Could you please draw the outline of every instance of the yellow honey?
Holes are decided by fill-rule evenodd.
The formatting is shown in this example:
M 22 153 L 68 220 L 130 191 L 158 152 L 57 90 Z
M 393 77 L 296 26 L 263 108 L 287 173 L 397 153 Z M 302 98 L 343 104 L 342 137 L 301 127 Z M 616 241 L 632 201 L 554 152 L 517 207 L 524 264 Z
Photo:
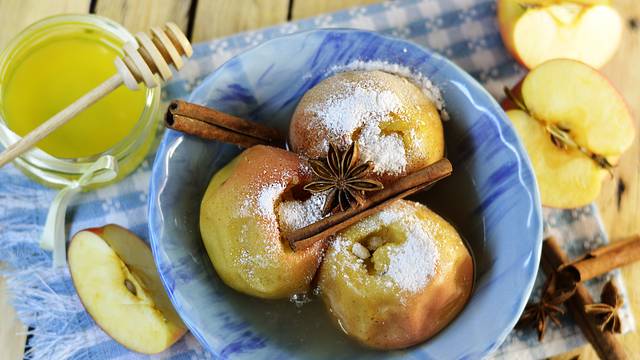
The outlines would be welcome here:
M 67 31 L 59 32 L 16 54 L 2 86 L 2 103 L 4 110 L 4 118 L 9 128 L 19 135 L 23 136 L 105 80 L 117 72 L 112 61 L 120 54 L 116 46 L 122 45 L 118 39 L 106 37 L 104 33 L 78 27 L 70 27 Z M 145 106 L 146 92 L 144 88 L 134 92 L 122 86 L 37 143 L 37 147 L 53 156 L 61 158 L 84 158 L 105 152 L 129 135 L 136 125 Z

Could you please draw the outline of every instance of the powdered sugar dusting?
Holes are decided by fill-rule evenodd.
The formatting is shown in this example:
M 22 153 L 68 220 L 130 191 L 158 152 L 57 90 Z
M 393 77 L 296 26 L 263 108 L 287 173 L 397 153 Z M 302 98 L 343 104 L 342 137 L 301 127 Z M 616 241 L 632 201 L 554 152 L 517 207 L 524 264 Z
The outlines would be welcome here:
M 423 76 L 414 74 L 409 69 L 399 65 L 382 62 L 368 62 L 356 61 L 345 66 L 332 68 L 332 72 L 345 72 L 332 81 L 323 82 L 312 90 L 301 108 L 304 115 L 299 115 L 307 122 L 303 125 L 306 130 L 319 135 L 319 139 L 311 140 L 307 150 L 301 150 L 303 154 L 315 157 L 326 154 L 331 143 L 342 149 L 346 148 L 354 141 L 358 142 L 362 159 L 374 163 L 373 172 L 379 175 L 401 175 L 416 161 L 421 161 L 428 155 L 423 143 L 415 128 L 403 123 L 422 111 L 422 103 L 430 101 L 440 114 L 441 118 L 446 116 L 444 105 L 439 89 Z M 351 74 L 348 70 L 356 70 Z
M 377 220 L 383 223 L 381 225 L 387 226 L 394 222 L 396 222 L 407 216 L 411 216 L 412 215 L 406 208 L 397 206 L 399 204 L 394 204 L 394 206 L 389 207 L 375 214 L 375 218 L 371 220 Z
M 424 144 L 422 140 L 419 136 L 418 137 L 414 128 L 409 131 L 409 135 L 411 139 L 411 144 L 412 142 L 413 146 L 412 152 L 413 156 L 420 160 L 422 160 L 426 154 L 420 150 L 424 147 Z
M 373 169 L 375 173 L 401 174 L 405 169 L 407 165 L 406 153 L 403 140 L 398 133 L 392 133 L 388 135 L 383 135 L 379 127 L 368 123 L 362 129 L 358 142 L 361 156 L 364 161 L 371 161 L 374 165 Z
M 277 242 L 267 241 L 258 248 L 253 247 L 250 243 L 251 241 L 248 237 L 249 226 L 245 223 L 242 227 L 238 237 L 238 240 L 242 247 L 235 262 L 238 267 L 243 269 L 243 274 L 249 279 L 255 279 L 260 276 L 260 270 L 268 269 L 272 267 L 275 261 L 278 261 L 278 256 L 281 251 L 279 244 Z
M 409 79 L 422 90 L 425 95 L 434 103 L 444 121 L 449 120 L 449 116 L 445 108 L 445 103 L 440 89 L 431 82 L 428 78 L 421 74 L 413 71 L 409 68 L 404 66 L 383 61 L 368 61 L 356 60 L 346 65 L 334 67 L 330 70 L 334 73 L 359 70 L 370 71 L 378 70 L 397 75 Z
M 278 198 L 286 188 L 286 185 L 282 183 L 274 183 L 263 187 L 255 199 L 250 197 L 244 200 L 240 208 L 239 215 L 244 217 L 249 216 L 259 216 L 267 220 L 274 221 L 276 220 L 275 215 L 275 204 Z
M 383 134 L 380 128 L 380 123 L 386 119 L 390 113 L 401 112 L 402 102 L 394 92 L 388 90 L 380 91 L 371 80 L 356 82 L 344 82 L 342 90 L 330 96 L 328 100 L 311 106 L 308 110 L 316 115 L 316 122 L 313 127 L 326 129 L 328 140 L 341 148 L 350 145 L 354 132 L 359 128 L 361 132 L 358 140 L 363 160 L 374 162 L 374 172 L 378 173 L 399 174 L 405 170 L 407 163 L 403 140 L 399 135 L 394 133 L 387 135 Z M 328 149 L 328 141 L 321 141 L 319 152 L 326 153 Z
M 266 226 L 265 231 L 276 234 L 278 233 L 278 228 L 275 210 L 276 203 L 286 188 L 285 182 L 274 182 L 260 188 L 256 195 L 249 196 L 244 199 L 238 211 L 238 216 L 261 219 L 263 226 Z M 281 247 L 279 243 L 270 241 L 266 242 L 258 251 L 251 251 L 249 236 L 249 227 L 247 223 L 243 223 L 238 239 L 239 243 L 246 247 L 242 249 L 238 259 L 238 265 L 246 267 L 246 274 L 250 279 L 255 277 L 254 269 L 264 269 L 270 267 L 281 251 Z M 286 179 L 286 172 L 282 177 Z
M 285 232 L 295 231 L 313 223 L 323 218 L 322 211 L 326 196 L 323 192 L 314 194 L 308 199 L 304 201 L 297 200 L 289 201 L 284 201 L 279 205 L 277 210 L 281 228 Z
M 263 189 L 258 196 L 258 206 L 257 210 L 260 215 L 266 218 L 270 219 L 274 218 L 274 214 L 275 203 L 279 196 L 285 189 L 285 185 L 277 183 L 275 184 L 271 184 Z
M 260 270 L 269 269 L 273 267 L 274 263 L 278 261 L 278 256 L 282 251 L 280 243 L 275 241 L 265 241 L 259 247 L 255 247 L 251 238 L 250 229 L 254 227 L 249 225 L 250 223 L 244 222 L 241 227 L 238 237 L 238 242 L 242 245 L 236 261 L 236 265 L 244 270 L 242 272 L 246 278 L 256 282 L 261 276 Z M 251 222 L 255 219 L 261 219 L 262 226 L 266 226 L 263 231 L 270 233 L 277 234 L 278 230 L 275 208 L 277 201 L 286 188 L 286 185 L 282 182 L 276 182 L 266 185 L 262 185 L 257 193 L 246 197 L 241 204 L 238 212 L 238 216 L 252 218 Z
M 387 288 L 397 287 L 404 291 L 414 293 L 419 291 L 425 287 L 436 272 L 439 254 L 435 241 L 429 232 L 430 227 L 415 214 L 416 208 L 407 202 L 399 202 L 378 213 L 367 218 L 355 225 L 364 233 L 371 234 L 388 226 L 399 226 L 404 237 L 403 239 L 386 239 L 374 249 L 370 248 L 377 273 L 360 279 L 351 279 L 344 269 L 350 269 L 354 271 L 365 271 L 365 261 L 352 253 L 353 241 L 345 237 L 341 234 L 336 237 L 331 246 L 334 254 L 338 254 L 344 260 L 333 264 L 332 269 L 333 276 L 339 277 L 343 276 L 348 281 L 375 281 L 381 286 Z M 383 251 L 387 261 L 383 263 L 376 263 L 376 251 Z
M 435 272 L 436 264 L 438 257 L 438 253 L 433 240 L 430 235 L 424 229 L 419 222 L 408 219 L 403 222 L 407 237 L 401 245 L 393 247 L 389 252 L 389 263 L 386 274 L 392 278 L 395 283 L 403 289 L 413 292 L 417 292 L 424 287 L 429 279 Z
M 398 223 L 406 237 L 399 245 L 395 243 L 387 245 L 389 250 L 387 254 L 389 262 L 385 272 L 401 289 L 415 293 L 424 287 L 435 272 L 439 254 L 434 240 L 427 230 L 428 228 L 421 219 L 416 216 L 415 207 L 406 202 L 402 202 L 388 208 L 376 214 L 377 219 L 385 226 Z
M 325 103 L 313 105 L 309 110 L 314 112 L 324 120 L 323 125 L 329 130 L 332 137 L 343 137 L 346 133 L 349 137 L 368 117 L 380 115 L 385 116 L 390 112 L 394 111 L 400 107 L 401 103 L 395 94 L 390 91 L 384 91 L 380 92 L 375 89 L 366 87 L 367 84 L 358 84 L 354 82 L 348 84 L 349 86 L 348 91 L 339 94 L 335 94 Z

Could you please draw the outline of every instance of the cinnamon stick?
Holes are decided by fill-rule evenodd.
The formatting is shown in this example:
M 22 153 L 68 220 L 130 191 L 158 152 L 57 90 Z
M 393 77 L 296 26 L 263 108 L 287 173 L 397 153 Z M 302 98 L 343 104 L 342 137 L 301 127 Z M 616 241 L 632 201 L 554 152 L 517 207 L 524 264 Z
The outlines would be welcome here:
M 592 345 L 594 349 L 601 359 L 608 360 L 619 360 L 628 359 L 622 346 L 613 334 L 601 331 L 593 320 L 585 311 L 585 306 L 593 303 L 593 299 L 584 285 L 579 282 L 576 286 L 575 292 L 565 303 L 567 309 L 578 325 L 587 339 Z M 548 276 L 553 276 L 559 268 L 566 264 L 570 263 L 569 259 L 558 243 L 553 237 L 549 237 L 543 243 L 541 264 L 544 271 Z
M 267 145 L 279 147 L 284 147 L 284 137 L 275 129 L 210 108 L 179 100 L 173 100 L 169 106 L 165 115 L 165 127 L 208 140 L 215 140 L 240 146 L 246 148 L 256 145 Z
M 559 270 L 563 275 L 571 278 L 576 282 L 583 282 L 604 274 L 614 269 L 640 260 L 640 235 L 635 235 L 599 248 L 591 251 L 583 257 L 564 266 Z
M 452 164 L 445 158 L 425 168 L 405 176 L 366 199 L 361 206 L 353 207 L 329 216 L 303 228 L 284 235 L 285 239 L 293 250 L 306 247 L 318 241 L 326 238 L 385 208 L 395 201 L 406 197 L 419 191 L 452 173 Z

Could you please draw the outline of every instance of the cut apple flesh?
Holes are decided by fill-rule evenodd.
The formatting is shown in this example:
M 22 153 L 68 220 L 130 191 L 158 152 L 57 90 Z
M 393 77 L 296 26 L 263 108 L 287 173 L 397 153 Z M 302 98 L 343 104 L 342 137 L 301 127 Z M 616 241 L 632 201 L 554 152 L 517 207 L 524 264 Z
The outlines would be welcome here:
M 522 97 L 529 110 L 535 118 L 553 124 L 559 124 L 571 130 L 571 135 L 576 142 L 593 152 L 605 156 L 619 156 L 632 144 L 634 137 L 633 119 L 622 97 L 606 78 L 596 70 L 580 62 L 564 59 L 550 61 L 534 69 L 526 76 L 521 89 Z
M 161 352 L 177 341 L 187 330 L 172 307 L 161 283 L 149 248 L 143 241 L 127 230 L 116 225 L 108 225 L 104 227 L 81 231 L 73 237 L 68 253 L 69 267 L 78 294 L 86 309 L 100 327 L 122 345 L 134 351 L 151 354 Z
M 538 183 L 543 205 L 562 208 L 572 208 L 585 205 L 593 201 L 599 193 L 602 181 L 608 172 L 592 159 L 577 149 L 570 147 L 562 148 L 554 144 L 544 124 L 556 125 L 568 130 L 571 138 L 577 145 L 588 151 L 605 157 L 612 163 L 632 144 L 634 136 L 633 120 L 622 98 L 606 79 L 594 69 L 582 63 L 573 60 L 559 59 L 546 62 L 530 72 L 516 91 L 526 106 L 528 113 L 521 110 L 511 110 L 507 112 L 530 157 Z
M 602 180 L 607 173 L 605 170 L 601 169 L 589 158 L 583 155 L 576 150 L 562 150 L 552 143 L 549 133 L 534 119 L 521 110 L 511 110 L 507 112 L 529 155 L 537 180 L 541 196 L 541 200 L 544 205 L 563 208 L 573 208 L 587 204 L 594 200 L 599 193 Z
M 525 8 L 518 0 L 500 0 L 499 9 L 499 19 L 501 30 L 505 44 L 519 61 L 528 68 L 532 68 L 550 59 L 563 58 L 575 59 L 586 63 L 598 69 L 608 62 L 618 48 L 622 32 L 622 22 L 617 12 L 609 6 L 603 5 L 588 5 L 571 2 L 565 2 L 544 6 Z

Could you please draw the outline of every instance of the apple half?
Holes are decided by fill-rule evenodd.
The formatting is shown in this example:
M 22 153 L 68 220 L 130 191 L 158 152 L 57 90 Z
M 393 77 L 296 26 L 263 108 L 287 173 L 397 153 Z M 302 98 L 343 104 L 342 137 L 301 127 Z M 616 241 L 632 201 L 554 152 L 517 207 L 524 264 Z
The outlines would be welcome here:
M 592 202 L 599 194 L 602 182 L 610 169 L 606 164 L 614 164 L 622 154 L 633 142 L 635 130 L 632 116 L 622 97 L 605 77 L 593 68 L 576 60 L 558 59 L 546 62 L 530 71 L 520 84 L 512 90 L 513 97 L 520 103 L 517 107 L 511 100 L 502 103 L 528 153 L 537 179 L 543 205 L 561 208 L 575 208 Z M 555 128 L 575 144 L 571 146 L 551 136 Z
M 581 61 L 596 68 L 600 68 L 608 62 L 617 50 L 620 42 L 623 26 L 620 16 L 609 4 L 609 0 L 574 0 L 570 1 L 536 0 L 498 0 L 498 20 L 501 34 L 506 47 L 519 62 L 530 69 L 548 60 L 558 58 L 567 58 Z
M 155 354 L 163 351 L 172 345 L 186 333 L 186 328 L 173 308 L 160 280 L 150 249 L 146 243 L 128 230 L 117 225 L 110 224 L 103 227 L 83 230 L 73 236 L 68 253 L 69 269 L 76 289 L 81 301 L 88 312 L 100 327 L 115 340 L 124 346 L 134 351 L 147 354 Z

